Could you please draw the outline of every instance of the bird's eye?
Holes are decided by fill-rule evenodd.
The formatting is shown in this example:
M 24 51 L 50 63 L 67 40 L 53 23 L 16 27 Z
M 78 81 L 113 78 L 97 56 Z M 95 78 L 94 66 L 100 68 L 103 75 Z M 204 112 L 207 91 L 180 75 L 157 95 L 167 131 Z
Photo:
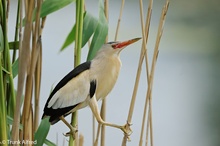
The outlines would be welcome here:
M 115 42 L 109 42 L 106 44 L 113 44 L 117 42 Z
M 117 48 L 117 46 L 118 42 L 114 42 L 116 41 L 112 42 L 108 42 L 107 44 L 109 44 L 113 47 L 111 48 L 115 48 L 113 49 Z

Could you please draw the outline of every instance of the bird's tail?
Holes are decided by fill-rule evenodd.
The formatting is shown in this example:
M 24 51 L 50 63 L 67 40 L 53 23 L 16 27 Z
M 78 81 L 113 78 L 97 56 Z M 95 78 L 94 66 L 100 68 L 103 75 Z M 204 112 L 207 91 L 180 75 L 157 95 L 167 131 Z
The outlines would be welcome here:
M 50 116 L 43 114 L 42 118 L 40 119 L 44 119 L 49 117 L 49 121 L 51 125 L 53 125 L 59 121 L 61 119 L 56 117 L 58 116 Z

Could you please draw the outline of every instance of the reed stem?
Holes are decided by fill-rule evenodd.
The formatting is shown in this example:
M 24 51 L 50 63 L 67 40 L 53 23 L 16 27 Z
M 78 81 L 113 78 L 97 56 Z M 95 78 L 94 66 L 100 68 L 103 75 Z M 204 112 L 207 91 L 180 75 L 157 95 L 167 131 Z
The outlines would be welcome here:
M 76 29 L 75 40 L 74 57 L 74 67 L 78 66 L 80 64 L 81 60 L 81 53 L 82 41 L 82 37 L 83 21 L 84 5 L 84 0 L 76 0 Z M 69 146 L 77 146 L 78 144 L 78 132 L 76 132 L 75 135 L 75 141 L 72 136 L 71 138 L 70 136 L 69 142 Z M 78 116 L 77 111 L 73 113 L 72 114 L 71 121 L 71 125 L 74 126 L 76 126 L 78 123 Z
M 113 40 L 117 41 L 118 33 L 120 25 L 122 14 L 124 6 L 125 0 L 122 0 L 121 3 L 120 13 L 119 16 L 117 26 L 115 35 L 115 39 Z

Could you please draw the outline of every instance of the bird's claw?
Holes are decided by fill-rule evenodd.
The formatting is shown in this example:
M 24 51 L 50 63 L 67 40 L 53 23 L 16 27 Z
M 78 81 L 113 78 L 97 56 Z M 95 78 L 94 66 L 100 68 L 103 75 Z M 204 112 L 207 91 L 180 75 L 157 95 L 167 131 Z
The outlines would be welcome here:
M 133 132 L 131 128 L 129 127 L 133 124 L 131 124 L 127 122 L 124 126 L 121 127 L 121 129 L 124 133 L 127 138 L 128 141 L 131 141 L 130 137 L 129 137 Z
M 74 140 L 75 138 L 75 133 L 79 132 L 78 131 L 77 126 L 75 126 L 71 128 L 70 131 L 65 134 L 62 134 L 66 137 L 72 136 Z

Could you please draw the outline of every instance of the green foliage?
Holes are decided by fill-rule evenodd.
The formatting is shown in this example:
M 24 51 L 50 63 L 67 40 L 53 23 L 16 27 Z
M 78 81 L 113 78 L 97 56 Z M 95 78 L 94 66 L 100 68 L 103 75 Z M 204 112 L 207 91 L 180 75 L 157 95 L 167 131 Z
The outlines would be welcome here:
M 46 119 L 41 120 L 41 122 L 35 134 L 34 139 L 34 140 L 38 141 L 37 142 L 36 146 L 42 146 L 43 144 L 46 140 L 46 138 L 50 128 L 49 118 L 44 118 Z M 47 141 L 48 143 L 48 140 Z
M 47 0 L 43 1 L 41 9 L 40 16 L 42 18 L 47 16 L 52 13 L 57 11 L 72 3 L 73 2 L 75 2 L 75 0 Z M 33 20 L 34 22 L 36 18 L 35 19 L 36 15 L 36 10 L 35 8 L 33 15 L 34 13 Z M 25 17 L 23 20 L 23 27 L 25 23 Z
M 98 22 L 97 18 L 93 17 L 92 15 L 87 12 L 85 12 L 85 14 L 83 26 L 83 32 L 82 43 L 82 47 L 87 43 L 89 39 L 92 35 L 96 29 L 97 27 Z
M 64 7 L 68 5 L 73 2 L 75 2 L 75 0 L 45 0 L 44 2 L 43 0 L 40 16 L 41 18 L 46 16 L 58 10 L 59 10 Z
M 83 24 L 82 41 L 82 46 L 83 48 L 86 43 L 87 43 L 89 39 L 92 35 L 97 27 L 98 21 L 97 19 L 87 12 L 85 12 L 84 15 Z M 75 41 L 76 25 L 74 25 L 72 29 L 68 35 L 60 51 L 62 51 L 71 44 Z
M 63 45 L 60 50 L 61 51 L 62 51 L 72 43 L 75 41 L 76 25 L 74 25 L 67 37 Z
M 82 47 L 88 42 L 89 38 L 93 35 L 93 36 L 89 52 L 87 58 L 87 60 L 91 60 L 95 55 L 96 53 L 101 47 L 104 43 L 107 35 L 108 33 L 108 25 L 104 12 L 104 7 L 102 1 L 103 0 L 100 0 L 99 3 L 99 19 L 97 19 L 87 12 L 85 12 L 83 22 L 83 26 L 82 43 Z M 61 51 L 62 51 L 68 46 L 75 41 L 75 37 L 76 29 L 75 24 L 72 29 L 68 35 L 62 47 L 61 46 Z
M 101 47 L 104 43 L 106 39 L 106 37 L 108 33 L 108 24 L 105 16 L 103 2 L 102 4 L 102 0 L 99 0 L 99 18 L 98 25 L 95 31 L 91 44 L 89 52 L 87 58 L 87 60 L 91 60 L 95 55 L 96 53 Z
M 44 143 L 48 146 L 56 146 L 56 144 L 52 142 L 47 139 L 46 138 Z
M 14 79 L 18 74 L 19 55 L 16 60 L 16 54 L 12 64 L 10 58 L 10 54 L 9 49 L 13 49 L 15 53 L 19 48 L 19 41 L 16 40 L 12 42 L 8 42 L 7 33 L 6 12 L 5 5 L 7 0 L 3 0 L 0 4 L 0 15 L 1 19 L 0 32 L 0 110 L 0 118 L 1 116 L 0 125 L 0 140 L 6 140 L 11 137 L 10 132 L 10 128 L 14 121 L 13 117 L 15 109 L 15 96 L 16 92 L 14 89 L 13 77 Z M 80 22 L 75 22 L 78 23 L 78 30 L 75 24 L 66 39 L 61 49 L 61 51 L 75 41 L 78 47 L 77 49 L 80 50 L 89 40 L 92 36 L 91 44 L 87 59 L 91 60 L 104 43 L 108 32 L 108 25 L 104 13 L 104 9 L 102 0 L 99 0 L 99 17 L 98 19 L 83 10 L 84 3 L 81 3 L 81 7 L 76 6 L 77 11 L 80 16 L 78 16 Z M 44 0 L 41 6 L 40 16 L 41 18 L 45 17 L 54 12 L 59 10 L 77 0 Z M 47 118 L 42 120 L 33 138 L 37 141 L 36 145 L 42 146 L 40 145 L 46 144 L 50 146 L 55 146 L 54 143 L 46 139 L 48 133 L 50 128 L 50 124 Z M 33 22 L 35 19 L 37 10 L 35 8 L 33 16 Z M 22 124 L 20 124 L 18 129 L 23 130 Z M 24 96 L 22 96 L 22 105 L 24 102 Z M 15 25 L 18 26 L 19 22 L 18 20 Z M 76 56 L 80 57 L 80 51 Z M 19 17 L 19 14 L 16 16 Z M 25 21 L 22 22 L 25 24 Z M 20 114 L 20 110 L 18 113 Z

